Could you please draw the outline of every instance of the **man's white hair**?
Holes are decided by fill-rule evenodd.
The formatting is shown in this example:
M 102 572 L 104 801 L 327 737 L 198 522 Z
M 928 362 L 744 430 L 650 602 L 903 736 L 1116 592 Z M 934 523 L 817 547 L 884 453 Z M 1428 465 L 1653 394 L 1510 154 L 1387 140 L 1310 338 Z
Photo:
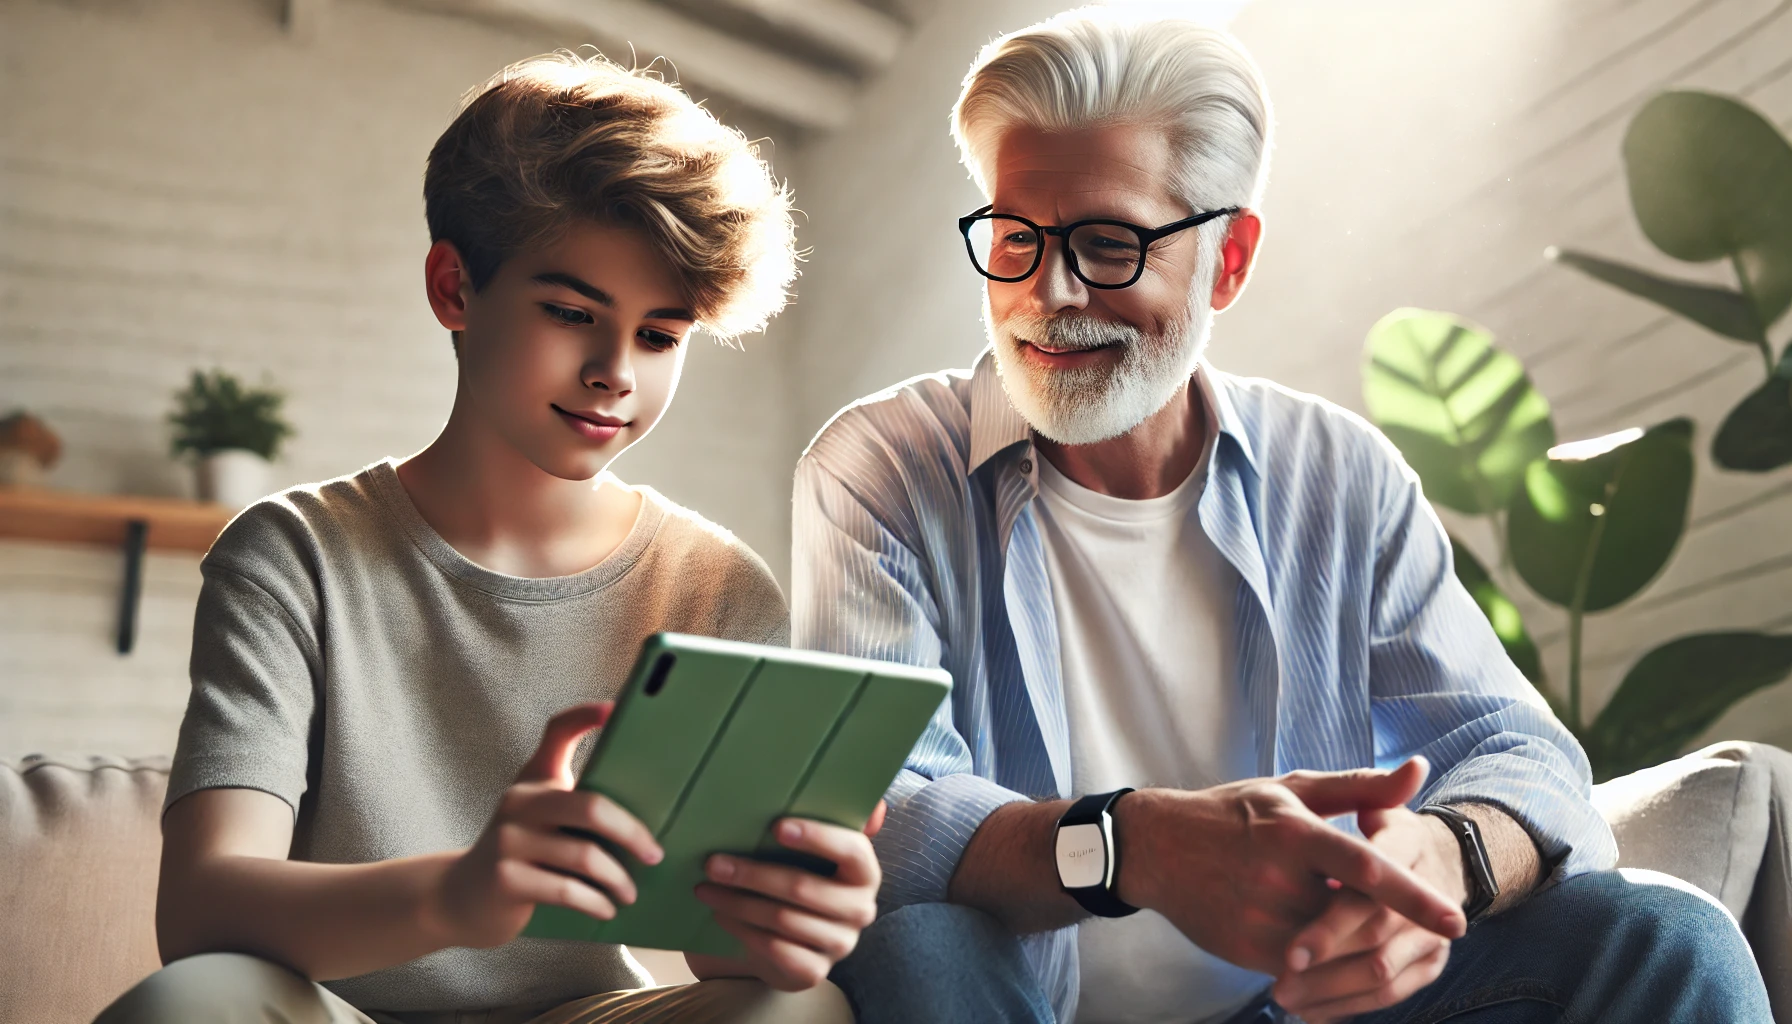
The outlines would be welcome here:
M 1239 42 L 1227 32 L 1187 20 L 1131 18 L 1110 8 L 1089 7 L 1067 12 L 988 43 L 969 70 L 953 112 L 952 128 L 963 161 L 986 196 L 992 196 L 991 170 L 997 146 L 1008 129 L 1025 126 L 1049 132 L 1118 124 L 1139 124 L 1163 129 L 1178 159 L 1171 192 L 1196 212 L 1233 206 L 1257 208 L 1264 188 L 1272 133 L 1272 112 L 1260 71 Z

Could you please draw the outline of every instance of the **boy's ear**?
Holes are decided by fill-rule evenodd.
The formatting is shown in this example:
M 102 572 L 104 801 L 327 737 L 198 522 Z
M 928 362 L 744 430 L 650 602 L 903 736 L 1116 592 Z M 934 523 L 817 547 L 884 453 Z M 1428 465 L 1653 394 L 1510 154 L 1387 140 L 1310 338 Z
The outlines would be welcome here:
M 466 326 L 468 300 L 473 291 L 470 275 L 458 249 L 446 239 L 436 241 L 427 253 L 425 264 L 425 281 L 427 298 L 440 324 L 451 332 L 463 331 Z

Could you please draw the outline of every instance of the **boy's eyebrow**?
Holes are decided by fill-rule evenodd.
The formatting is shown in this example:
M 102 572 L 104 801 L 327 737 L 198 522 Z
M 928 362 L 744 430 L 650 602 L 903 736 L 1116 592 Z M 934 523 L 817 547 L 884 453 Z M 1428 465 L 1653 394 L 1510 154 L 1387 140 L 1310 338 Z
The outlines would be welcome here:
M 569 273 L 558 271 L 548 271 L 536 275 L 531 279 L 538 283 L 568 288 L 607 308 L 615 308 L 615 299 L 607 292 Z M 695 322 L 695 316 L 690 310 L 678 307 L 669 307 L 647 311 L 645 319 L 665 319 Z

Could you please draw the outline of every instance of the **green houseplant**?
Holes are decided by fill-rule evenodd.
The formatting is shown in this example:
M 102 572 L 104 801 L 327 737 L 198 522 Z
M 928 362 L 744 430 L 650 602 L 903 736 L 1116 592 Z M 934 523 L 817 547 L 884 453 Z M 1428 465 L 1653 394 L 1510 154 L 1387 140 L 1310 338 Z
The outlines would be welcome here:
M 1546 256 L 1700 325 L 1720 337 L 1759 349 L 1765 380 L 1732 409 L 1713 437 L 1711 455 L 1717 466 L 1760 473 L 1792 463 L 1792 342 L 1785 343 L 1776 359 L 1771 334 L 1792 307 L 1792 144 L 1768 119 L 1734 98 L 1696 91 L 1668 91 L 1647 102 L 1627 127 L 1622 153 L 1632 207 L 1643 234 L 1664 254 L 1687 263 L 1727 262 L 1736 286 L 1729 288 L 1671 278 L 1583 251 L 1551 248 Z
M 175 457 L 192 457 L 197 469 L 197 489 L 201 498 L 240 509 L 268 492 L 269 465 L 293 430 L 281 415 L 285 395 L 270 388 L 249 388 L 223 370 L 195 371 L 186 387 L 175 393 L 175 408 L 168 416 L 173 432 L 171 448 Z
M 1454 537 L 1456 574 L 1485 613 L 1509 655 L 1586 747 L 1598 778 L 1611 778 L 1674 756 L 1739 699 L 1792 674 L 1792 637 L 1738 631 L 1695 634 L 1670 641 L 1637 659 L 1606 706 L 1589 722 L 1582 701 L 1582 633 L 1586 617 L 1619 606 L 1644 590 L 1670 561 L 1684 531 L 1694 478 L 1693 423 L 1685 418 L 1559 445 L 1548 405 L 1516 358 L 1498 347 L 1489 331 L 1447 313 L 1401 308 L 1379 321 L 1368 334 L 1364 387 L 1368 412 L 1417 472 L 1430 501 L 1491 522 L 1500 548 L 1496 572 L 1484 566 Z M 1566 685 L 1552 686 L 1516 605 L 1502 591 L 1498 576 L 1513 576 L 1565 616 L 1569 643 Z

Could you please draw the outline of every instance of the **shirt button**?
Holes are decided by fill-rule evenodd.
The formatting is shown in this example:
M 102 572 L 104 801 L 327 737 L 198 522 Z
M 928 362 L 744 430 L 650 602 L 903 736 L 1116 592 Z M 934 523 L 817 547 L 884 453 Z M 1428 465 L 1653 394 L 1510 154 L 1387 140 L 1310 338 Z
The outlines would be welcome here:
M 1019 464 L 1019 468 L 1023 475 L 1030 475 L 1033 471 L 1033 461 L 1029 458 L 1023 458 Z

